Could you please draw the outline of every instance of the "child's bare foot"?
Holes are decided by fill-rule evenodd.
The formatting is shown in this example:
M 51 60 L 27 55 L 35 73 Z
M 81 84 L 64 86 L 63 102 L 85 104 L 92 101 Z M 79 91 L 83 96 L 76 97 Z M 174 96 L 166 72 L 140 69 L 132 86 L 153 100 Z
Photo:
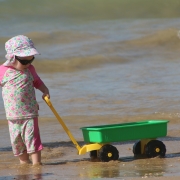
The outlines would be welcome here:
M 29 164 L 30 162 L 29 157 L 29 153 L 28 155 L 26 151 L 24 151 L 23 154 L 22 153 L 19 157 L 20 164 Z
M 33 165 L 41 165 L 41 151 L 38 151 L 33 153 L 31 155 Z
M 33 167 L 42 166 L 42 163 L 36 162 L 38 163 L 36 163 L 32 165 Z
M 29 161 L 24 161 L 22 162 L 21 160 L 20 164 L 23 165 L 27 165 L 31 164 L 31 163 L 30 159 Z

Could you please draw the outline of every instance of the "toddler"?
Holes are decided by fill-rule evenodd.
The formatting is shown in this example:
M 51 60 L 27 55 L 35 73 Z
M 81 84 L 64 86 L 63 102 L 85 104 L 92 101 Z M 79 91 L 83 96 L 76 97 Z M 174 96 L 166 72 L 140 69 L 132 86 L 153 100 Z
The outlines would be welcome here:
M 8 122 L 11 143 L 14 155 L 18 156 L 21 164 L 29 163 L 29 155 L 31 155 L 33 165 L 37 164 L 41 164 L 41 151 L 43 148 L 40 137 L 38 123 L 38 104 L 36 100 L 34 87 L 39 90 L 43 93 L 42 97 L 44 98 L 46 96 L 50 99 L 49 91 L 43 82 L 37 74 L 33 65 L 31 64 L 35 58 L 35 55 L 39 54 L 34 45 L 31 39 L 23 35 L 19 35 L 12 38 L 5 43 L 5 48 L 7 52 L 6 57 L 6 62 L 0 66 L 0 85 L 2 88 L 2 94 L 6 115 Z

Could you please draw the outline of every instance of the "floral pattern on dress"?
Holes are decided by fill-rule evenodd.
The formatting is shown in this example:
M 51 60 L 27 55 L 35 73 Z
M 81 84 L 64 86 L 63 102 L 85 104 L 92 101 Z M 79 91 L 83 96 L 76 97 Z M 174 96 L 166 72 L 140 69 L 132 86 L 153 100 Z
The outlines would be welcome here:
M 38 116 L 38 104 L 36 100 L 34 87 L 33 84 L 33 77 L 31 73 L 28 69 L 23 70 L 25 71 L 20 71 L 15 69 L 9 68 L 5 73 L 5 74 L 2 81 L 2 94 L 4 102 L 5 112 L 6 110 L 6 116 L 7 120 L 11 120 L 26 119 L 33 118 Z

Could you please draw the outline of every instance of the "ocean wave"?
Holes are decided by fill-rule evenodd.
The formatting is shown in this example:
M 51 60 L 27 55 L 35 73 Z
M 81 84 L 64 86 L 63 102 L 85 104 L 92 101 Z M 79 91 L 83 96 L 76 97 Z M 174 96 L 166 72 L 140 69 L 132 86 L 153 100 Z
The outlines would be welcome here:
M 120 57 L 108 57 L 101 55 L 96 55 L 98 56 L 81 57 L 77 57 L 65 59 L 50 59 L 33 61 L 36 68 L 39 72 L 47 73 L 64 72 L 70 72 L 84 70 L 101 67 L 101 66 L 106 64 L 121 63 L 127 63 L 128 61 L 127 59 Z
M 145 36 L 141 38 L 136 39 L 128 41 L 125 42 L 129 45 L 131 45 L 138 46 L 146 48 L 148 47 L 165 48 L 172 48 L 174 50 L 178 50 L 180 46 L 180 39 L 178 35 L 179 31 L 178 29 L 170 28 L 172 29 L 167 29 L 158 31 L 150 35 Z
M 38 43 L 40 45 L 49 45 L 66 44 L 71 43 L 79 41 L 84 41 L 101 39 L 102 37 L 102 35 L 97 35 L 90 33 L 76 31 L 72 31 L 68 30 L 64 31 L 59 30 L 59 31 L 48 32 L 36 31 L 31 32 L 22 34 L 25 35 L 29 37 L 33 40 L 34 43 Z M 7 36 L 3 37 L 0 37 L 0 44 L 2 44 L 4 45 L 7 40 L 11 38 L 11 36 Z M 20 34 L 15 34 L 18 35 Z
M 41 45 L 52 45 L 63 44 L 67 44 L 76 42 L 81 41 L 85 41 L 101 39 L 102 37 L 102 35 L 94 34 L 86 32 L 81 32 L 73 30 L 74 31 L 67 30 L 66 31 L 62 31 L 46 32 L 32 32 L 25 34 L 26 36 L 30 37 L 36 42 Z
M 80 57 L 62 58 L 51 59 L 49 58 L 39 59 L 39 56 L 33 63 L 33 64 L 36 68 L 38 72 L 45 73 L 50 73 L 65 72 L 69 72 L 80 71 L 89 69 L 96 68 L 100 67 L 106 64 L 124 63 L 128 63 L 129 61 L 128 59 L 121 57 L 115 57 L 102 55 L 100 54 L 101 55 L 87 56 L 83 57 L 79 56 Z M 5 62 L 5 58 L 1 58 L 0 62 L 1 64 Z

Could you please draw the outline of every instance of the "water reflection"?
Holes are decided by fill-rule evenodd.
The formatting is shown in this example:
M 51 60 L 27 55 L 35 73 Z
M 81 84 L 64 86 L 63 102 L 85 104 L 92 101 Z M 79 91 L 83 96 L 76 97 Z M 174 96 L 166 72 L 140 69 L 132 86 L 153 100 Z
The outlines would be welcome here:
M 41 180 L 42 178 L 42 167 L 40 166 L 23 165 L 22 165 L 19 165 L 17 169 L 18 173 L 18 175 L 14 176 L 14 179 L 21 180 L 31 180 L 29 179 L 33 180 L 31 179 L 37 180 Z
M 49 173 L 42 173 L 42 166 L 38 166 L 24 165 L 19 165 L 17 168 L 17 170 L 18 174 L 13 176 L 5 177 L 7 178 L 15 180 L 42 180 L 44 176 L 48 176 L 53 174 Z
M 129 164 L 122 164 L 121 166 L 121 170 L 120 177 L 156 177 L 163 176 L 165 171 L 166 171 L 166 164 L 163 163 L 163 160 L 159 159 L 145 159 L 137 162 L 135 161 Z
M 12 179 L 17 180 L 42 180 L 42 175 L 40 174 L 27 174 L 25 175 L 20 175 L 14 176 L 14 178 Z
M 108 162 L 110 163 L 92 163 L 89 167 L 88 165 L 87 171 L 84 171 L 80 173 L 80 177 L 97 178 L 103 177 L 110 178 L 119 177 L 120 172 L 119 163 L 120 162 L 112 162 L 114 163 Z
M 15 165 L 5 167 L 7 168 L 1 169 L 0 174 L 4 173 L 4 176 L 0 176 L 0 180 L 40 180 L 45 179 L 50 176 L 54 175 L 53 173 L 46 171 L 44 173 L 43 169 L 45 169 L 45 167 L 44 165 L 40 166 L 40 165 L 33 166 L 30 164 L 28 164 L 22 165 L 17 164 Z
M 43 177 L 45 177 L 53 174 L 49 173 L 45 173 L 43 174 L 29 174 L 17 175 L 13 176 L 15 175 L 11 176 L 2 176 L 1 175 L 0 180 L 43 180 Z
M 92 163 L 83 169 L 83 171 L 80 171 L 80 177 L 97 178 L 106 178 L 125 177 L 141 177 L 145 178 L 150 177 L 159 177 L 164 176 L 165 172 L 168 171 L 167 166 L 168 166 L 168 162 L 166 162 L 166 160 L 158 158 L 154 158 L 150 159 L 140 159 L 138 160 L 132 159 L 131 163 L 128 158 L 128 162 L 114 161 L 106 163 L 100 163 L 102 162 L 96 163 Z

